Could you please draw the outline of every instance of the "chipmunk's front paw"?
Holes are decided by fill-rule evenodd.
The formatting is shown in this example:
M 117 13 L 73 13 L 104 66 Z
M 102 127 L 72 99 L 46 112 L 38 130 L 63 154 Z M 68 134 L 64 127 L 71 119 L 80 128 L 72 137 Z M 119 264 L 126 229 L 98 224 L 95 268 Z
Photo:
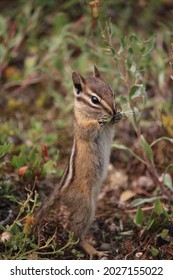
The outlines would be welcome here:
M 110 121 L 108 118 L 108 116 L 99 116 L 98 121 L 99 125 L 102 127 Z

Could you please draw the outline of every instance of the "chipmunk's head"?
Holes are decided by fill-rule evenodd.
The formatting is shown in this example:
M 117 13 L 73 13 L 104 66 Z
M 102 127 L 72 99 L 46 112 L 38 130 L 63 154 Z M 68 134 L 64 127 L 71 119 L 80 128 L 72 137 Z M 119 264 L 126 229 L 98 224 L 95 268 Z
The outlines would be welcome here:
M 102 78 L 98 69 L 94 65 L 94 75 L 93 77 L 89 77 L 85 79 L 82 76 L 75 72 L 72 73 L 72 78 L 74 86 L 75 104 L 75 110 L 79 112 L 81 116 L 86 117 L 90 119 L 97 119 L 102 116 L 112 117 L 116 116 L 117 110 L 116 110 L 114 94 L 112 90 L 107 83 L 104 82 Z

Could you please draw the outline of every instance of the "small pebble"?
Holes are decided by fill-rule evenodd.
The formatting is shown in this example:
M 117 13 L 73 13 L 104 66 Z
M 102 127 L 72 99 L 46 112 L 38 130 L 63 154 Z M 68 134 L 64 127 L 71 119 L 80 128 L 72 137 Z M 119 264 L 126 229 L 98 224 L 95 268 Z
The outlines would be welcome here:
M 137 259 L 138 257 L 138 259 L 142 257 L 143 253 L 144 252 L 137 252 L 135 255 Z
M 102 244 L 99 249 L 101 251 L 110 251 L 111 247 L 109 243 L 102 243 Z

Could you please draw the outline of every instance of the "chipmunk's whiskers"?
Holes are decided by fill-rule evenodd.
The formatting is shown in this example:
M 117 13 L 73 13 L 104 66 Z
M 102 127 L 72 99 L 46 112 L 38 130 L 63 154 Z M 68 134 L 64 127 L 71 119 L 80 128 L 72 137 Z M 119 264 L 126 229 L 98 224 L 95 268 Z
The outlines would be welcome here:
M 135 113 L 132 111 L 122 111 L 121 114 L 129 115 L 133 115 Z

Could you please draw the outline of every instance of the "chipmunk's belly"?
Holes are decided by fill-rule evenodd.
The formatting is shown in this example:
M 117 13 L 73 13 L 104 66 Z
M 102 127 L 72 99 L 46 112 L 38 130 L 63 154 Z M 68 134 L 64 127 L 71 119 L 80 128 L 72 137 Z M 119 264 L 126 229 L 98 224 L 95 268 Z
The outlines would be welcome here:
M 100 184 L 104 181 L 105 177 L 106 178 L 109 161 L 110 159 L 111 147 L 113 136 L 114 134 L 112 130 L 106 130 L 108 131 L 104 131 L 100 136 L 97 143 L 98 155 L 99 172 Z

